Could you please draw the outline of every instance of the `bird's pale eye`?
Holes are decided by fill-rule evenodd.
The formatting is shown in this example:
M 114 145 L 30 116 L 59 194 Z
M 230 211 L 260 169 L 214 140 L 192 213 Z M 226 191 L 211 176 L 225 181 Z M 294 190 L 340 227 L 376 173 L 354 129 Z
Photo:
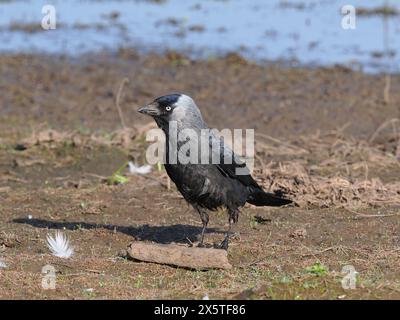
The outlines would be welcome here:
M 172 108 L 169 106 L 168 105 L 165 109 L 167 110 L 165 111 L 171 111 Z

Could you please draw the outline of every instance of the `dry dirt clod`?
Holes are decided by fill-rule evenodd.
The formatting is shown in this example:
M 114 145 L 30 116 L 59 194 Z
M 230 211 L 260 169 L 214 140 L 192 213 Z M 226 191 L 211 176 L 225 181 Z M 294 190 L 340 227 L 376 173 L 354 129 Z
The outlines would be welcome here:
M 290 237 L 295 238 L 306 238 L 307 236 L 307 232 L 305 228 L 301 228 L 294 231 L 294 232 L 290 234 Z
M 255 215 L 254 217 L 254 221 L 260 224 L 265 224 L 272 221 L 270 218 L 265 218 L 259 215 Z
M 21 242 L 18 238 L 18 236 L 12 233 L 7 233 L 3 231 L 3 232 L 0 233 L 0 246 L 4 246 L 10 248 L 16 247 L 20 245 L 21 243 Z

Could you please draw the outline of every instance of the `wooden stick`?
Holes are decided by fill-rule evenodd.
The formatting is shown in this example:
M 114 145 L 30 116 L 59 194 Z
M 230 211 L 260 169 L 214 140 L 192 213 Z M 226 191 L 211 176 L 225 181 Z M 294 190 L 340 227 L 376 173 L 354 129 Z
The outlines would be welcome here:
M 174 244 L 157 244 L 141 242 L 134 242 L 128 246 L 128 255 L 132 258 L 136 260 L 147 262 L 170 265 L 192 269 L 202 270 L 215 269 L 231 269 L 232 267 L 228 260 L 226 250 L 210 248 L 205 248 L 187 247 Z

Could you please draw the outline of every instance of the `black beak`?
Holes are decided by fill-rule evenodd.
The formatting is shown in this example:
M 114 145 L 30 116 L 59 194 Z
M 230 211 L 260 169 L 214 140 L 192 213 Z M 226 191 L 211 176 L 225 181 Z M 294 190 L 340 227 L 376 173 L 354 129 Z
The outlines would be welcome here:
M 138 112 L 151 116 L 159 116 L 160 114 L 160 110 L 159 112 L 158 106 L 152 103 L 150 104 L 145 106 L 138 109 Z

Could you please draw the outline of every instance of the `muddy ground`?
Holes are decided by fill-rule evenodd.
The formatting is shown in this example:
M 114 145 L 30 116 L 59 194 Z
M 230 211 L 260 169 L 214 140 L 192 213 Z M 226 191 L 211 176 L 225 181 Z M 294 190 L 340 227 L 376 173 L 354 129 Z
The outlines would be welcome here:
M 201 298 L 206 294 L 212 299 L 252 298 L 257 299 L 321 299 L 400 298 L 400 228 L 399 211 L 400 185 L 399 148 L 400 76 L 392 76 L 388 102 L 384 98 L 385 76 L 367 75 L 341 67 L 308 69 L 270 65 L 260 66 L 235 55 L 204 61 L 193 61 L 178 53 L 141 56 L 133 50 L 122 50 L 117 54 L 98 54 L 77 58 L 4 55 L 0 56 L 0 260 L 8 266 L 0 271 L 0 297 L 4 299 L 104 299 Z M 197 242 L 201 229 L 200 219 L 168 182 L 165 171 L 154 168 L 150 174 L 143 176 L 125 174 L 130 181 L 120 185 L 108 185 L 106 179 L 128 160 L 143 164 L 146 145 L 143 135 L 150 121 L 135 110 L 157 96 L 176 91 L 184 92 L 196 99 L 209 126 L 220 128 L 254 128 L 256 132 L 256 178 L 267 190 L 283 192 L 296 201 L 296 206 L 276 209 L 247 206 L 242 210 L 236 230 L 238 234 L 229 247 L 229 259 L 235 268 L 225 271 L 195 271 L 128 260 L 125 249 L 132 240 L 187 244 Z M 53 257 L 46 246 L 46 235 L 54 233 L 55 229 L 64 230 L 75 249 L 75 255 L 69 260 Z M 227 226 L 227 217 L 223 211 L 212 213 L 206 240 L 209 245 L 221 241 Z M 57 269 L 56 290 L 43 290 L 41 269 L 49 263 Z M 344 290 L 341 285 L 342 267 L 352 265 L 358 273 L 355 290 Z M 122 92 L 120 103 L 128 129 L 122 129 L 115 103 L 119 85 L 126 76 L 129 80 Z

